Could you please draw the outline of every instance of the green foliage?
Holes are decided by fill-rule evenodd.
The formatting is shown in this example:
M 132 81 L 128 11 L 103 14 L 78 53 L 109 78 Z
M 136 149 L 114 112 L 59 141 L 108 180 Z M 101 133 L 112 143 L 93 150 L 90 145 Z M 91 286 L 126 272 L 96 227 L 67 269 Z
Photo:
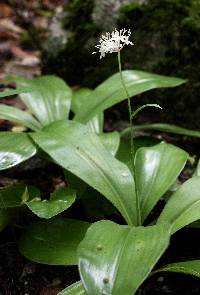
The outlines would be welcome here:
M 37 149 L 30 138 L 29 138 L 28 134 L 24 133 L 4 132 L 0 132 L 0 170 L 2 170 L 10 168 L 23 162 L 32 157 L 36 154 L 37 150 Z
M 173 195 L 167 203 L 160 216 L 157 223 L 168 222 L 171 224 L 171 229 L 172 233 L 176 232 L 176 231 L 185 226 L 199 219 L 200 205 L 200 180 L 199 176 L 196 176 L 184 183 Z
M 35 154 L 37 150 L 41 149 L 45 157 L 63 168 L 69 187 L 60 189 L 52 193 L 49 199 L 42 199 L 38 190 L 34 188 L 24 186 L 3 188 L 0 192 L 1 209 L 0 214 L 0 227 L 4 228 L 12 220 L 12 215 L 5 216 L 5 211 L 22 207 L 30 210 L 39 217 L 49 220 L 30 223 L 22 234 L 19 244 L 20 252 L 29 259 L 41 263 L 53 265 L 79 265 L 81 281 L 67 288 L 63 294 L 112 295 L 134 295 L 143 282 L 151 273 L 157 262 L 168 246 L 172 234 L 183 227 L 200 219 L 200 176 L 194 176 L 173 192 L 170 188 L 176 181 L 188 158 L 188 153 L 172 145 L 162 142 L 156 145 L 152 142 L 138 142 L 134 154 L 130 153 L 129 146 L 124 139 L 120 142 L 119 133 L 115 132 L 107 134 L 103 133 L 103 111 L 121 101 L 127 98 L 121 87 L 119 74 L 115 74 L 93 90 L 87 89 L 80 91 L 76 94 L 72 94 L 70 88 L 60 79 L 52 76 L 42 77 L 32 80 L 17 79 L 18 84 L 30 88 L 30 92 L 22 93 L 21 97 L 33 115 L 25 117 L 15 111 L 2 108 L 2 115 L 19 117 L 25 124 L 37 122 L 39 128 L 32 128 L 32 132 L 15 134 L 3 132 L 1 138 L 0 147 L 3 170 L 27 159 Z M 60 216 L 52 218 L 66 210 L 75 202 L 76 192 L 79 198 L 86 207 L 92 198 L 105 197 L 112 205 L 116 211 L 122 215 L 127 225 L 120 225 L 110 221 L 99 221 L 93 224 L 80 220 L 67 219 Z M 123 71 L 125 83 L 130 95 L 135 95 L 157 87 L 173 87 L 183 84 L 184 80 L 157 75 L 139 71 Z M 159 219 L 155 218 L 149 225 L 146 219 L 160 199 L 165 197 L 169 189 L 172 197 L 165 199 L 167 204 L 160 214 Z M 199 264 L 197 262 L 184 267 L 184 273 L 198 272 Z M 67 120 L 71 108 L 74 115 L 73 120 Z M 173 265 L 171 269 L 183 272 L 181 267 L 176 269 Z M 20 144 L 16 146 L 12 144 L 12 139 Z M 128 269 L 128 274 L 124 278 L 124 273 Z
M 21 87 L 17 87 L 17 89 L 13 90 L 5 90 L 4 92 L 0 92 L 0 98 L 6 97 L 9 96 L 15 95 L 23 93 L 31 92 L 31 89 L 26 87 L 22 87 L 21 89 Z
M 124 164 L 116 160 L 106 149 L 102 144 L 97 135 L 88 130 L 88 127 L 74 121 L 60 121 L 50 125 L 49 127 L 46 127 L 43 131 L 32 134 L 32 137 L 35 142 L 60 165 L 64 168 L 77 176 L 101 193 L 111 201 L 121 213 L 129 224 L 137 224 L 136 217 L 137 219 L 134 191 L 134 181 L 130 171 Z M 51 141 L 53 137 L 55 141 Z
M 20 212 L 21 214 L 20 210 L 17 209 L 19 208 L 8 208 L 4 209 L 0 209 L 0 232 L 9 225 L 10 225 L 16 222 L 21 218 L 19 218 L 20 216 Z
M 79 108 L 78 112 L 76 113 L 75 120 L 85 123 L 86 122 L 97 114 L 106 109 L 127 98 L 127 96 L 120 82 L 120 74 L 118 73 L 109 78 L 98 86 L 94 90 L 90 95 L 85 96 L 82 100 L 82 104 L 88 106 L 84 108 Z M 166 77 L 140 71 L 123 71 L 123 78 L 126 85 L 127 86 L 127 90 L 130 96 L 134 96 L 140 93 L 156 88 L 169 87 L 173 87 L 178 86 L 185 82 L 184 80 L 170 77 Z
M 98 190 L 114 204 L 123 215 L 129 226 L 115 225 L 116 229 L 110 228 L 109 221 L 97 223 L 91 226 L 79 249 L 79 267 L 86 294 L 101 294 L 105 292 L 118 295 L 124 290 L 125 294 L 134 294 L 155 265 L 160 256 L 165 250 L 172 233 L 196 220 L 200 219 L 200 211 L 198 206 L 200 199 L 199 177 L 194 177 L 183 185 L 172 195 L 160 216 L 155 227 L 133 227 L 132 225 L 142 225 L 139 218 L 142 212 L 142 222 L 158 201 L 175 181 L 182 169 L 187 159 L 187 153 L 171 145 L 161 143 L 152 147 L 140 148 L 136 151 L 134 175 L 136 189 L 134 193 L 133 179 L 126 173 L 126 183 L 124 180 L 122 166 L 115 166 L 113 157 L 111 162 L 110 154 L 101 148 L 96 135 L 90 131 L 86 133 L 84 125 L 76 122 L 57 122 L 42 131 L 31 135 L 38 145 L 63 167 L 82 179 L 88 184 Z M 133 240 L 138 236 L 138 247 L 136 242 L 132 242 L 131 234 L 127 236 L 128 242 L 122 233 L 125 229 L 133 233 Z M 127 284 L 124 283 L 124 269 L 129 268 L 130 276 L 127 276 Z M 79 133 L 84 134 L 81 149 L 78 143 Z M 112 170 L 112 175 L 106 170 L 107 162 Z M 90 143 L 95 150 L 95 155 L 90 148 Z M 112 192 L 115 187 L 115 195 L 107 194 Z M 66 162 L 65 158 L 66 154 L 70 155 Z M 117 193 L 123 188 L 116 200 Z M 162 240 L 160 228 L 164 235 Z M 56 138 L 53 144 L 51 137 Z M 139 259 L 139 251 L 143 257 Z M 119 263 L 117 263 L 117 255 L 119 255 Z M 128 190 L 132 184 L 132 191 Z M 150 250 L 154 249 L 154 256 Z M 159 251 L 155 251 L 157 245 Z M 109 183 L 108 190 L 105 188 Z M 121 175 L 115 172 L 120 171 Z
M 68 117 L 70 109 L 71 103 L 71 90 L 67 84 L 61 79 L 57 77 L 53 76 L 43 76 L 32 80 L 28 80 L 23 78 L 16 78 L 17 85 L 25 87 L 29 87 L 32 89 L 30 93 L 22 93 L 20 96 L 22 100 L 28 108 L 37 119 L 42 127 L 47 125 L 55 121 L 64 119 Z
M 2 209 L 19 207 L 23 205 L 29 200 L 31 200 L 35 198 L 40 198 L 40 192 L 36 188 L 31 186 L 27 186 L 27 187 L 21 184 L 17 184 L 19 185 L 16 185 L 1 189 L 0 192 L 0 208 L 2 208 Z
M 16 78 L 19 89 L 16 93 L 20 93 L 20 97 L 28 108 L 32 115 L 18 109 L 4 105 L 0 105 L 0 118 L 5 118 L 9 120 L 18 122 L 34 131 L 36 131 L 49 124 L 56 121 L 67 119 L 71 108 L 75 115 L 75 120 L 84 121 L 93 132 L 102 133 L 104 120 L 103 115 L 103 111 L 109 107 L 121 101 L 126 99 L 126 95 L 121 87 L 119 74 L 115 74 L 100 85 L 94 90 L 88 89 L 84 89 L 72 94 L 70 87 L 60 78 L 53 76 L 43 76 L 32 80 L 28 80 L 23 78 Z M 17 133 L 15 134 L 1 132 L 0 151 L 0 171 L 18 164 L 26 160 L 35 155 L 37 147 L 34 146 L 28 134 Z M 174 87 L 180 85 L 186 81 L 176 78 L 171 78 L 143 72 L 139 71 L 124 71 L 123 73 L 130 95 L 135 95 L 157 87 Z M 8 91 L 0 93 L 0 97 L 10 96 L 13 92 Z M 105 142 L 105 136 L 101 138 Z M 16 145 L 12 144 L 15 139 Z M 113 91 L 108 93 L 108 89 Z M 72 99 L 72 108 L 71 106 Z
M 57 294 L 59 295 L 86 295 L 86 293 L 85 292 L 81 281 L 77 282 L 71 285 L 62 291 Z
M 145 124 L 138 126 L 134 126 L 136 132 L 139 131 L 144 131 L 148 130 L 153 131 L 159 131 L 168 133 L 177 134 L 190 137 L 195 137 L 200 138 L 200 131 L 191 130 L 186 128 L 184 128 L 174 125 L 168 124 L 156 123 L 154 124 Z M 126 128 L 121 132 L 121 136 L 123 137 L 127 137 L 129 136 L 131 131 L 130 128 Z
M 190 260 L 192 261 L 187 261 L 176 263 L 174 263 L 164 266 L 161 268 L 155 271 L 155 273 L 160 272 L 171 272 L 187 274 L 195 276 L 199 278 L 200 278 L 200 260 Z
M 120 142 L 120 135 L 119 133 L 115 131 L 116 132 L 102 133 L 98 136 L 105 147 L 111 154 L 115 156 L 118 150 Z
M 141 217 L 142 223 L 154 207 L 157 202 L 162 195 L 164 195 L 174 182 L 174 179 L 176 179 L 184 167 L 188 157 L 187 153 L 180 149 L 172 145 L 167 145 L 164 143 L 160 143 L 160 144 L 150 147 L 145 148 L 145 147 L 139 149 L 136 154 L 134 166 L 135 170 L 136 192 L 140 202 L 141 213 Z
M 38 121 L 34 119 L 31 115 L 14 107 L 1 104 L 0 107 L 0 115 L 1 119 L 3 119 L 11 121 L 16 122 L 25 126 L 35 131 L 42 127 L 41 126 Z
M 116 156 L 120 161 L 124 163 L 131 169 L 132 162 L 131 159 L 131 152 L 130 147 L 131 147 L 130 143 L 130 139 L 123 138 L 121 135 L 120 143 Z M 134 138 L 133 143 L 134 141 L 134 148 L 133 152 L 134 154 L 135 155 L 138 149 L 142 147 L 147 147 L 155 145 L 155 144 L 160 142 L 159 140 L 149 137 L 145 136 L 143 137 L 142 136 Z
M 49 200 L 42 200 L 37 198 L 32 200 L 28 202 L 26 202 L 26 204 L 31 211 L 39 217 L 42 218 L 49 219 L 54 216 L 64 211 L 68 208 L 74 203 L 76 196 L 74 191 L 64 188 L 60 188 L 52 193 Z
M 0 190 L 0 209 L 16 208 L 19 207 L 26 206 L 36 215 L 41 218 L 49 219 L 52 217 L 57 215 L 62 212 L 68 208 L 74 203 L 76 196 L 75 191 L 67 188 L 63 187 L 54 191 L 51 195 L 49 200 L 47 199 L 41 199 L 41 195 L 39 190 L 32 186 L 26 186 L 22 184 L 11 186 L 1 189 Z M 2 221 L 4 214 L 2 210 Z
M 39 263 L 54 265 L 73 265 L 77 264 L 78 257 L 77 256 L 77 248 L 84 236 L 86 231 L 90 224 L 89 223 L 77 220 L 60 218 L 61 219 L 51 219 L 47 221 L 41 221 L 30 226 L 24 233 L 19 243 L 19 249 L 22 254 L 29 259 Z
M 84 239 L 79 246 L 78 252 L 79 254 L 79 267 L 81 278 L 87 294 L 89 295 L 114 294 L 112 295 L 121 294 L 131 295 L 136 293 L 135 292 L 151 271 L 156 262 L 167 247 L 169 243 L 169 228 L 166 226 L 162 226 L 158 225 L 146 227 L 132 227 L 124 225 L 119 225 L 109 221 L 100 221 L 90 227 Z M 129 270 L 127 273 L 127 266 Z

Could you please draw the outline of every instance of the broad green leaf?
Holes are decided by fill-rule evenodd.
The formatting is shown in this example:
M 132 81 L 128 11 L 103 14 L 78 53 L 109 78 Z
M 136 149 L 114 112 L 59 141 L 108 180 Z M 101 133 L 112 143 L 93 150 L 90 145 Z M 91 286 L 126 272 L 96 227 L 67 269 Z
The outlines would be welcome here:
M 140 148 L 137 152 L 135 158 L 135 172 L 136 190 L 138 198 L 140 202 L 141 214 L 141 218 L 143 222 L 150 212 L 162 196 L 170 187 L 174 182 L 182 170 L 188 158 L 188 154 L 183 150 L 173 145 L 162 142 L 152 147 Z
M 65 188 L 60 188 L 52 194 L 50 200 L 42 200 L 39 198 L 32 199 L 31 201 L 27 202 L 26 203 L 26 204 L 31 211 L 39 217 L 42 218 L 48 219 L 62 212 L 71 206 L 74 202 L 76 197 L 75 192 L 75 191 Z
M 86 222 L 77 220 L 67 219 L 50 219 L 50 220 L 39 222 L 30 226 L 24 233 L 21 238 L 19 242 L 19 249 L 22 255 L 31 260 L 38 263 L 53 265 L 76 265 L 78 261 L 77 252 L 77 248 L 79 244 L 84 237 L 86 231 L 90 224 Z
M 132 169 L 131 166 L 131 144 L 130 139 L 126 139 L 122 138 L 121 137 L 119 147 L 116 156 L 117 160 L 118 159 L 122 162 L 126 164 L 128 167 Z M 134 148 L 133 152 L 136 153 L 139 148 L 144 147 L 152 146 L 160 142 L 159 140 L 149 137 L 137 137 L 139 138 L 134 138 L 133 142 L 134 142 L 133 146 Z
M 197 131 L 184 128 L 180 127 L 175 125 L 158 123 L 153 123 L 155 124 L 147 124 L 136 126 L 134 126 L 134 130 L 137 131 L 154 130 L 158 131 L 165 132 L 187 136 L 196 137 L 200 138 L 200 131 Z M 130 128 L 126 128 L 121 132 L 121 136 L 124 137 L 130 134 Z
M 82 88 L 78 90 L 72 92 L 72 103 L 71 108 L 72 110 L 75 114 L 81 111 L 81 109 L 85 108 L 85 106 L 84 104 L 87 96 L 88 97 L 93 91 L 94 90 L 87 88 Z M 103 132 L 104 116 L 103 111 L 92 118 L 91 119 L 87 124 L 93 132 L 97 133 L 98 134 L 102 132 Z
M 39 130 L 42 127 L 39 122 L 35 119 L 31 115 L 26 112 L 11 106 L 3 105 L 5 104 L 0 104 L 0 118 L 3 119 L 18 123 L 35 131 Z
M 6 90 L 2 92 L 0 92 L 0 98 L 9 97 L 7 96 L 17 95 L 23 93 L 31 92 L 32 89 L 29 87 L 18 87 L 17 89 L 7 90 Z
M 120 138 L 119 133 L 115 131 L 116 132 L 103 133 L 102 132 L 99 136 L 103 144 L 110 153 L 114 156 L 116 155 L 114 154 L 116 154 L 119 147 L 120 142 Z
M 98 134 L 103 132 L 104 116 L 103 112 L 102 112 L 98 114 L 90 120 L 87 124 L 87 125 L 91 130 L 92 131 Z
M 200 219 L 200 177 L 197 176 L 190 179 L 183 184 L 171 197 L 164 208 L 157 222 L 159 223 L 168 222 L 171 226 L 171 232 L 174 233 L 183 227 L 199 219 Z
M 97 191 L 90 186 L 87 186 L 87 188 L 81 197 L 81 202 L 83 209 L 85 215 L 86 213 L 87 218 L 97 221 L 97 220 L 106 219 L 111 216 L 117 216 L 117 209 L 105 198 Z
M 36 188 L 32 186 L 26 186 L 22 184 L 19 184 L 1 189 L 0 190 L 0 208 L 20 207 L 21 206 L 25 203 L 23 199 L 24 195 L 25 192 L 27 191 L 29 199 L 30 200 L 32 200 L 34 198 L 39 198 L 40 196 L 40 191 Z
M 149 274 L 154 266 L 169 244 L 169 231 L 167 226 L 134 227 L 123 225 L 118 225 L 110 221 L 101 221 L 92 225 L 88 230 L 85 237 L 78 248 L 79 262 L 79 268 L 82 281 L 87 295 L 100 295 L 104 294 L 111 295 L 134 295 L 138 288 Z
M 16 80 L 18 85 L 29 87 L 33 90 L 29 93 L 24 93 L 20 95 L 21 98 L 26 105 L 40 122 L 44 126 L 49 124 L 52 122 L 68 118 L 71 102 L 71 90 L 65 82 L 61 79 L 55 76 L 43 76 L 33 80 L 29 80 L 24 78 L 17 78 Z
M 11 224 L 17 220 L 19 219 L 19 212 L 18 208 L 9 208 L 7 209 L 0 209 L 0 232 L 7 226 Z
M 0 232 L 9 224 L 10 220 L 10 216 L 8 211 L 6 210 L 0 209 Z
M 81 197 L 82 195 L 85 191 L 88 185 L 81 179 L 75 175 L 73 174 L 69 171 L 65 169 L 64 168 L 64 172 L 63 170 L 65 177 L 65 179 L 67 183 L 67 185 L 70 189 L 74 189 L 76 191 L 77 197 Z
M 126 164 L 130 169 L 131 167 L 131 144 L 130 140 L 120 139 L 120 143 L 119 146 L 116 156 L 117 160 L 118 159 L 122 162 Z M 135 149 L 135 144 L 134 147 Z
M 169 264 L 155 271 L 154 273 L 161 272 L 173 272 L 186 274 L 195 276 L 199 278 L 200 278 L 200 260 L 192 260 L 190 261 L 179 262 L 175 263 Z
M 11 219 L 10 215 L 8 211 L 9 210 L 6 210 L 0 209 L 0 232 L 10 223 Z
M 89 96 L 83 97 L 82 102 L 85 108 L 82 108 L 76 113 L 75 120 L 85 123 L 87 122 L 97 114 L 127 98 L 126 94 L 123 87 L 121 83 L 120 74 L 118 73 L 110 77 L 97 87 Z M 136 71 L 128 70 L 122 72 L 124 81 L 127 89 L 130 96 L 136 95 L 151 89 L 163 87 L 174 87 L 182 84 L 186 81 L 181 79 L 176 78 L 163 76 L 145 72 L 141 71 Z
M 43 130 L 33 134 L 32 135 L 33 140 L 62 167 L 79 177 L 88 184 L 104 195 L 107 199 L 111 201 L 121 213 L 129 225 L 130 224 L 137 224 L 137 218 L 134 181 L 130 171 L 125 164 L 122 163 L 115 159 L 105 148 L 97 135 L 89 130 L 88 127 L 77 122 L 73 121 L 60 121 L 52 124 Z
M 2 170 L 7 169 L 16 165 L 30 158 L 35 155 L 37 151 L 35 146 L 32 141 L 26 133 L 3 132 L 0 132 L 0 170 Z
M 62 291 L 57 294 L 59 295 L 88 295 L 85 292 L 81 281 L 79 281 L 75 283 L 66 288 Z
M 94 90 L 87 88 L 81 88 L 77 90 L 74 90 L 72 93 L 71 109 L 75 114 L 80 111 L 80 109 L 84 107 L 84 103 L 87 96 L 88 97 L 93 91 Z
M 19 207 L 25 205 L 35 214 L 39 217 L 48 219 L 62 212 L 71 206 L 75 200 L 75 191 L 65 188 L 61 188 L 51 194 L 50 200 L 41 200 L 40 195 L 40 191 L 36 188 L 32 186 L 26 186 L 22 184 L 17 184 L 19 185 L 14 185 L 6 188 L 0 189 L 0 208 L 6 208 Z
M 198 221 L 193 222 L 186 226 L 189 228 L 198 228 L 199 230 L 200 226 L 200 219 L 196 220 Z

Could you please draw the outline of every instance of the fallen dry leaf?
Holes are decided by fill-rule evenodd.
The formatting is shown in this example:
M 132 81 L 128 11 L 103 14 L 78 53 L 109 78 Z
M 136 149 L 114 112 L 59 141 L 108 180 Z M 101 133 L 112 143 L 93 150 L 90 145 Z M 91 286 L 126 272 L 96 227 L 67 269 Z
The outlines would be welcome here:
M 0 3 L 0 18 L 2 18 L 9 17 L 13 15 L 13 11 L 11 7 L 8 5 L 4 3 Z
M 9 31 L 19 34 L 21 34 L 24 30 L 20 27 L 15 24 L 10 18 L 2 18 L 4 19 L 0 19 L 0 25 L 1 31 L 7 31 L 5 30 Z

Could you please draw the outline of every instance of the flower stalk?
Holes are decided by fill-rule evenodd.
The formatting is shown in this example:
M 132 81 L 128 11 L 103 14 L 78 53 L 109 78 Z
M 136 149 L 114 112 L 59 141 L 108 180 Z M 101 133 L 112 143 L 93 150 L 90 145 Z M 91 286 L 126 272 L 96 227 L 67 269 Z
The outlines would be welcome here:
M 116 28 L 112 33 L 107 32 L 105 35 L 102 35 L 99 41 L 99 44 L 95 46 L 98 50 L 100 54 L 100 59 L 104 57 L 108 53 L 112 53 L 114 52 L 118 54 L 118 60 L 119 72 L 122 86 L 125 92 L 128 102 L 128 106 L 130 125 L 131 134 L 130 145 L 131 167 L 133 177 L 135 177 L 134 168 L 134 143 L 133 138 L 134 134 L 133 123 L 133 119 L 134 115 L 140 110 L 137 110 L 133 113 L 131 105 L 131 100 L 123 77 L 121 63 L 121 57 L 120 53 L 124 46 L 127 45 L 133 45 L 133 44 L 129 39 L 131 32 L 130 30 L 123 29 L 119 30 L 119 32 Z M 137 215 L 138 213 L 137 220 L 137 224 L 141 226 L 141 220 L 140 203 L 136 192 L 135 191 L 136 195 L 136 199 Z M 93 52 L 93 54 L 94 54 L 98 52 Z
M 130 126 L 130 142 L 131 148 L 130 146 L 131 162 L 131 167 L 133 176 L 134 178 L 134 143 L 133 139 L 134 135 L 133 114 L 131 103 L 131 101 L 123 76 L 121 66 L 121 58 L 120 49 L 118 52 L 118 63 L 120 76 L 121 82 L 127 97 L 128 103 L 129 118 Z M 139 199 L 137 195 L 137 191 L 135 191 L 136 195 L 136 199 L 137 215 L 137 221 L 138 225 L 141 225 L 142 223 L 141 219 L 140 204 Z
M 132 164 L 131 166 L 133 170 L 133 164 L 134 152 L 134 148 L 133 137 L 134 133 L 133 126 L 133 120 L 132 113 L 133 113 L 131 105 L 131 100 L 127 89 L 124 81 L 122 72 L 121 67 L 121 55 L 119 50 L 118 53 L 118 63 L 120 76 L 121 82 L 126 94 L 128 102 L 129 119 L 130 121 L 131 138 L 131 148 L 130 153 L 131 151 L 131 158 Z

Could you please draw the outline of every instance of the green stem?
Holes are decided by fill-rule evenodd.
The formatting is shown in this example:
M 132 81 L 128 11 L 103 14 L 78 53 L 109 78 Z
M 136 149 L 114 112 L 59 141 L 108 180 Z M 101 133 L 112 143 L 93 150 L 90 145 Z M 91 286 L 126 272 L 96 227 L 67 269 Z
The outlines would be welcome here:
M 120 76 L 121 82 L 126 94 L 128 101 L 128 107 L 130 123 L 130 127 L 131 145 L 131 151 L 130 149 L 131 155 L 131 167 L 133 176 L 133 178 L 135 174 L 134 171 L 134 145 L 133 138 L 134 134 L 133 117 L 132 115 L 133 113 L 131 105 L 131 100 L 128 91 L 126 87 L 126 85 L 124 81 L 121 66 L 121 58 L 120 51 L 118 51 L 118 63 Z M 136 191 L 136 204 L 138 217 L 137 215 L 137 221 L 138 225 L 141 225 L 141 220 L 140 205 L 138 197 Z
M 132 113 L 131 102 L 129 94 L 124 81 L 121 68 L 121 58 L 120 51 L 118 51 L 118 59 L 119 71 L 122 85 L 125 91 L 128 101 L 128 105 L 129 115 L 130 122 L 131 138 L 131 155 L 132 169 L 134 168 L 133 164 L 134 154 L 133 136 L 134 135 L 133 132 L 133 124 Z

